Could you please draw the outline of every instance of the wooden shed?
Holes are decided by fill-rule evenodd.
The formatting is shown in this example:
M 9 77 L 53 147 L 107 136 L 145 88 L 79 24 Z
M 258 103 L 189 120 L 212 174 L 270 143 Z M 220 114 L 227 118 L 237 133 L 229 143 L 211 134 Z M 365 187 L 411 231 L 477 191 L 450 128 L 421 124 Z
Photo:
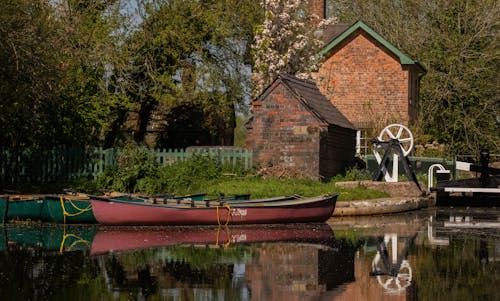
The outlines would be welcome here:
M 294 168 L 312 177 L 328 181 L 333 176 L 344 171 L 355 155 L 356 129 L 334 106 L 319 90 L 314 82 L 300 79 L 286 74 L 280 74 L 276 80 L 265 89 L 263 93 L 252 102 L 252 110 L 253 116 L 247 125 L 247 146 L 253 150 L 254 158 L 254 163 L 263 167 L 279 165 L 289 168 Z

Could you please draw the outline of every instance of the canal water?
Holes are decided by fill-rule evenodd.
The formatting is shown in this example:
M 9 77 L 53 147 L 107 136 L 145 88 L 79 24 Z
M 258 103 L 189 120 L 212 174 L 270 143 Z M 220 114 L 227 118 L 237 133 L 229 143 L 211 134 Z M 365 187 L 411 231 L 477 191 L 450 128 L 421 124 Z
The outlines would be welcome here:
M 39 224 L 11 224 L 0 226 L 0 300 L 281 300 L 477 300 L 500 300 L 500 210 L 496 208 L 444 208 L 440 207 L 406 213 L 373 217 L 333 218 L 323 224 L 199 227 L 133 227 L 63 226 Z

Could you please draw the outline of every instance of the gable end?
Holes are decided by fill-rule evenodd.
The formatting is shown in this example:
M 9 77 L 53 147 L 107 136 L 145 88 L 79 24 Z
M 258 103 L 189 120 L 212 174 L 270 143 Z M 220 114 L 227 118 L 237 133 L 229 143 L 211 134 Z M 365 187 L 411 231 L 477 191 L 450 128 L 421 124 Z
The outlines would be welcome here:
M 364 23 L 361 21 L 357 21 L 329 43 L 317 54 L 320 56 L 325 56 L 329 52 L 336 46 L 352 34 L 357 30 L 360 29 L 364 31 L 371 36 L 385 47 L 390 51 L 397 57 L 399 58 L 399 62 L 403 65 L 417 65 L 421 71 L 421 72 L 425 72 L 425 68 L 420 64 L 405 54 L 385 39 Z

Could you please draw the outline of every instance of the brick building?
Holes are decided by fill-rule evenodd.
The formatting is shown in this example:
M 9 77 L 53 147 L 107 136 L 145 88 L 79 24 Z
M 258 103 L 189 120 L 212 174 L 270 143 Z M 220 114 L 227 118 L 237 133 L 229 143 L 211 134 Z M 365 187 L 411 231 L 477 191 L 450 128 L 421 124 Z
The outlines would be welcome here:
M 282 74 L 252 103 L 253 116 L 247 126 L 248 131 L 247 140 L 248 147 L 253 149 L 254 161 L 264 167 L 268 166 L 279 165 L 299 170 L 308 175 L 319 179 L 328 180 L 334 175 L 344 170 L 354 156 L 356 131 L 354 127 L 320 92 L 313 82 L 299 79 L 293 76 Z
M 358 136 L 358 151 L 362 151 L 363 139 L 366 147 L 366 141 L 374 137 L 374 130 L 378 133 L 384 126 L 390 123 L 400 123 L 409 125 L 417 120 L 419 88 L 420 77 L 426 72 L 422 66 L 394 46 L 361 21 L 359 21 L 350 26 L 342 24 L 332 26 L 324 32 L 325 47 L 319 52 L 323 57 L 323 63 L 317 73 L 312 75 L 319 89 L 354 126 L 359 129 Z
M 351 24 L 337 24 L 329 26 L 323 33 L 324 48 L 319 52 L 323 57 L 323 63 L 318 72 L 312 75 L 319 89 L 349 120 L 359 130 L 357 134 L 357 153 L 366 154 L 366 147 L 371 148 L 369 142 L 382 128 L 390 123 L 399 123 L 410 125 L 416 121 L 418 112 L 420 79 L 425 73 L 424 67 L 390 43 L 362 21 Z M 327 17 L 327 8 L 325 0 L 308 0 L 308 12 L 319 17 L 317 22 Z

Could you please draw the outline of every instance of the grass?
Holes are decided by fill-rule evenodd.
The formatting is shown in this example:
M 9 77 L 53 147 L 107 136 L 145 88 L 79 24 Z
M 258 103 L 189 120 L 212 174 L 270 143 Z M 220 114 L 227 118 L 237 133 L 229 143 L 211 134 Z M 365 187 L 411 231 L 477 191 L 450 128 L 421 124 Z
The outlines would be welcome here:
M 385 192 L 367 189 L 362 187 L 354 189 L 335 187 L 334 182 L 323 183 L 314 180 L 298 179 L 273 179 L 251 178 L 245 178 L 243 179 L 230 179 L 223 181 L 219 181 L 204 188 L 203 192 L 212 195 L 221 193 L 228 194 L 250 194 L 252 198 L 259 198 L 270 197 L 294 194 L 298 194 L 306 197 L 326 194 L 339 193 L 338 201 L 344 201 L 381 198 L 389 196 Z M 189 192 L 194 194 L 194 191 Z

